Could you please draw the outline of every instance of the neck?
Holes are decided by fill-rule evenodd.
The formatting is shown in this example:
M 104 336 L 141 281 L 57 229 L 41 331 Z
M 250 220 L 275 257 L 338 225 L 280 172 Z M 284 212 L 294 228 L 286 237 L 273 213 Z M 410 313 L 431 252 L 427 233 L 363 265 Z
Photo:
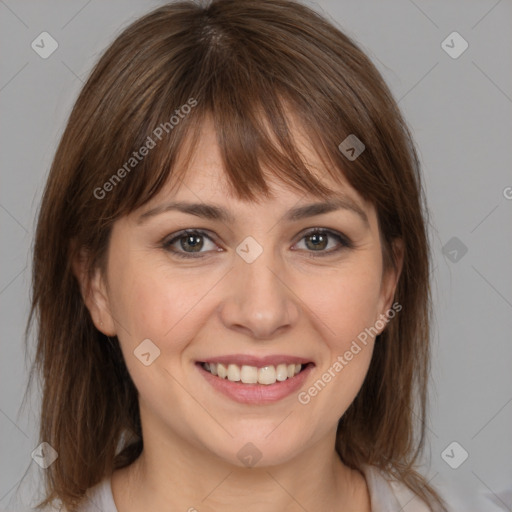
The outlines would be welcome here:
M 240 512 L 289 512 L 303 510 L 341 511 L 346 510 L 370 511 L 370 503 L 366 484 L 362 475 L 344 465 L 334 449 L 335 431 L 292 459 L 273 465 L 264 465 L 264 456 L 255 467 L 241 467 L 231 464 L 211 453 L 188 443 L 182 438 L 169 436 L 168 429 L 165 436 L 155 436 L 144 440 L 144 450 L 138 459 L 128 467 L 115 472 L 112 478 L 112 488 L 118 512 L 129 512 L 137 510 L 151 510 L 156 512 L 172 510 Z

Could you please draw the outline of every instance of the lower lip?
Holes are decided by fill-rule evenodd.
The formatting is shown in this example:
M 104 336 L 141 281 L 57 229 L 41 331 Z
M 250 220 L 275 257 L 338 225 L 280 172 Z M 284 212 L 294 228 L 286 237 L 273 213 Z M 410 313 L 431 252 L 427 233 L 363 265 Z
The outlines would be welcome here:
M 268 385 L 258 384 L 246 384 L 239 382 L 234 382 L 230 381 L 226 378 L 222 378 L 213 375 L 202 367 L 201 363 L 195 363 L 203 377 L 212 385 L 212 387 L 237 402 L 245 404 L 261 405 L 276 402 L 298 391 L 303 385 L 315 365 L 309 363 L 308 366 L 292 378 L 288 378 L 284 381 L 276 381 L 276 383 Z

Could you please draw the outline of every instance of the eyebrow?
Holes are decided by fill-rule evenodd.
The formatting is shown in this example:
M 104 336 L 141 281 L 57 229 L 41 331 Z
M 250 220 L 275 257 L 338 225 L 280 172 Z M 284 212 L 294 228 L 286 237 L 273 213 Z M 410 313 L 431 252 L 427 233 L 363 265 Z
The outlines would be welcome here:
M 231 224 L 235 223 L 235 216 L 225 208 L 210 204 L 202 203 L 192 203 L 180 201 L 176 201 L 157 206 L 141 214 L 137 221 L 140 224 L 146 221 L 151 217 L 170 211 L 178 211 L 187 214 Z M 369 223 L 368 218 L 365 212 L 357 203 L 347 196 L 339 196 L 325 202 L 314 203 L 290 209 L 284 216 L 285 221 L 293 222 L 343 209 L 357 214 L 369 228 Z

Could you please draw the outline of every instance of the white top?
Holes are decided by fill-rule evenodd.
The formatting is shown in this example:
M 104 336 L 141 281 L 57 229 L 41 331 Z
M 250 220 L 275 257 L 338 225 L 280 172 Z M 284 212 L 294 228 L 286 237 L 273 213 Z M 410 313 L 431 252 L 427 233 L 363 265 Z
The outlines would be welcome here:
M 371 512 L 430 512 L 430 509 L 403 484 L 399 482 L 390 480 L 375 466 L 366 465 L 361 468 L 367 483 L 371 501 Z M 87 498 L 76 512 L 118 512 L 113 497 L 111 486 L 110 478 L 106 478 L 95 486 L 89 489 L 87 493 Z

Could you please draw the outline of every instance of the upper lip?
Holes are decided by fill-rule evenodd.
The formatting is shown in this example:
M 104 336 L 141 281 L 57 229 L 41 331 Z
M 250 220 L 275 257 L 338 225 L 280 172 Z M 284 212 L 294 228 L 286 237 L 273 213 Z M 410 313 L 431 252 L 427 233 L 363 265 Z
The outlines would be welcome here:
M 270 355 L 262 357 L 254 356 L 243 354 L 235 354 L 231 355 L 227 355 L 207 358 L 199 362 L 220 363 L 224 365 L 233 364 L 240 366 L 246 366 L 263 367 L 272 365 L 276 366 L 280 364 L 302 364 L 302 365 L 313 362 L 309 359 L 290 355 L 284 355 L 280 354 L 276 355 Z

